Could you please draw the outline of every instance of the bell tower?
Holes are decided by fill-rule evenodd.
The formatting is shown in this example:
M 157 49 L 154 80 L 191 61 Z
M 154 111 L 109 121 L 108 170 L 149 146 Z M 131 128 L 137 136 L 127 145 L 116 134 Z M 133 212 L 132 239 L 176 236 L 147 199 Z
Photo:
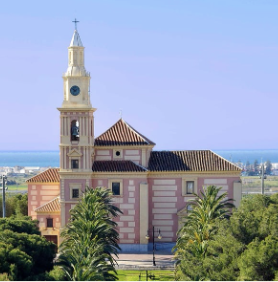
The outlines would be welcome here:
M 86 71 L 84 64 L 84 48 L 82 44 L 81 39 L 77 30 L 75 30 L 72 39 L 68 48 L 68 67 L 63 77 L 64 81 L 64 100 L 62 106 L 64 108 L 91 108 L 90 95 L 90 73 Z
M 76 26 L 77 21 L 75 19 L 75 28 L 68 50 L 68 67 L 63 76 L 64 93 L 62 106 L 58 109 L 60 112 L 60 177 L 61 178 L 60 185 L 61 221 L 63 227 L 68 219 L 66 218 L 71 205 L 78 201 L 82 191 L 84 191 L 86 186 L 90 186 L 91 181 L 92 161 L 94 153 L 94 112 L 96 109 L 92 107 L 90 99 L 90 73 L 86 71 L 84 61 L 84 48 Z

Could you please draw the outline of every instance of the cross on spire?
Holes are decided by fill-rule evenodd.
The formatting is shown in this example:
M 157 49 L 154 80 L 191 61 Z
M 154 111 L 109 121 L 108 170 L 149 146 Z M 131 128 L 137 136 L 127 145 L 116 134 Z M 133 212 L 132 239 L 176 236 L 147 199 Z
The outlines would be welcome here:
M 76 20 L 76 17 L 74 21 L 71 21 L 75 23 L 75 30 L 77 30 L 77 23 L 80 22 Z

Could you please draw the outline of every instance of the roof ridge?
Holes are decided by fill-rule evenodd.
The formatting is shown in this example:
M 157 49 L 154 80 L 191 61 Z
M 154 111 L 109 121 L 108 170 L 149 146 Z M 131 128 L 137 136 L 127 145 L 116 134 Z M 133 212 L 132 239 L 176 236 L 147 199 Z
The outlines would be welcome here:
M 208 151 L 210 151 L 214 154 L 221 158 L 227 162 L 228 162 L 232 165 L 240 169 L 243 169 L 240 167 L 228 160 L 218 154 L 211 150 Z
M 149 144 L 150 144 L 148 139 L 147 141 L 146 139 L 147 138 L 142 138 L 142 136 L 145 137 L 144 136 L 135 130 L 132 126 L 127 123 L 128 122 L 123 121 L 136 135 L 140 137 Z
M 58 172 L 60 168 L 51 168 L 51 167 L 47 169 L 29 178 L 24 181 L 27 182 L 33 178 L 37 177 L 46 172 L 50 170 L 58 170 Z
M 104 132 L 100 134 L 100 135 L 95 138 L 95 140 L 106 133 L 107 132 L 113 127 L 120 121 L 123 119 L 121 117 L 118 121 L 111 126 Z
M 145 167 L 139 164 L 138 164 L 131 160 L 126 160 L 132 162 L 133 163 L 137 166 L 138 166 L 146 171 L 147 171 L 149 170 Z
M 121 117 L 118 121 L 111 126 L 104 132 L 95 138 L 95 145 L 98 146 L 106 146 L 110 145 L 114 146 L 123 145 L 135 145 L 139 146 L 144 145 L 155 145 L 155 143 L 145 136 L 138 131 L 122 118 Z
M 145 140 L 148 144 L 155 143 L 149 139 L 142 134 L 131 126 L 131 125 L 123 120 L 123 121 L 133 132 L 139 136 L 144 139 L 144 142 Z

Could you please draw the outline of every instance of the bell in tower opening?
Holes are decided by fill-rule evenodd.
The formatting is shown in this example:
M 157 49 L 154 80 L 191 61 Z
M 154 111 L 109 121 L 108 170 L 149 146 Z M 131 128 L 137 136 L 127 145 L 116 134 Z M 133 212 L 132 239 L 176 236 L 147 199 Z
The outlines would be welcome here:
M 79 122 L 75 120 L 74 119 L 71 123 L 71 141 L 79 141 Z

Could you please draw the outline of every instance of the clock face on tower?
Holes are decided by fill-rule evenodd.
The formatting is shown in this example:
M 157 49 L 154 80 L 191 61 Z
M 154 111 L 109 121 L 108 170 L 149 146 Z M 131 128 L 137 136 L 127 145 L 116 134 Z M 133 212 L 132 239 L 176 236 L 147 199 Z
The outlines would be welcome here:
M 80 92 L 80 88 L 77 86 L 75 85 L 70 88 L 70 92 L 73 96 L 77 96 Z

